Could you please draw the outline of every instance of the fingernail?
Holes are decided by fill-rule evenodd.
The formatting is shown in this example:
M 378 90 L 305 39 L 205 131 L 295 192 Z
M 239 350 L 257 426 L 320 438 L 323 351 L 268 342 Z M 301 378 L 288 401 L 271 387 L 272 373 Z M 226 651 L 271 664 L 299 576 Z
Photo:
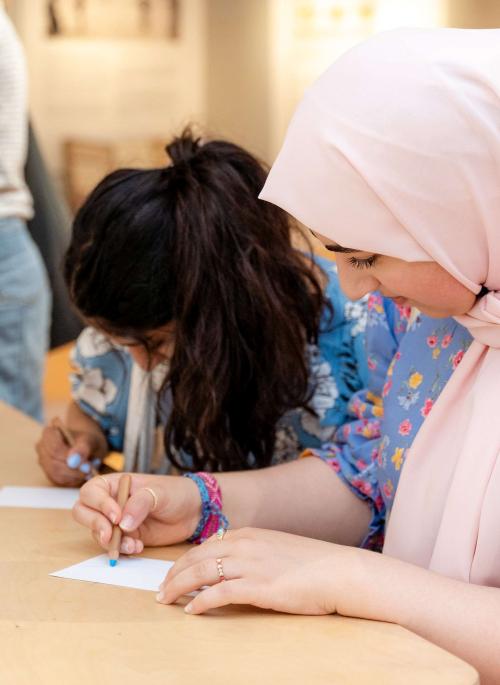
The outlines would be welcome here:
M 101 531 L 99 535 L 99 538 L 102 545 L 106 544 L 105 543 L 104 539 L 105 533 L 104 531 Z
M 161 591 L 157 594 L 156 599 L 158 602 L 162 602 L 164 598 L 164 593 L 165 592 Z
M 120 523 L 120 527 L 124 530 L 133 530 L 134 525 L 134 521 L 131 515 L 126 515 Z
M 187 604 L 184 609 L 184 612 L 189 614 L 193 612 L 192 602 L 191 602 Z
M 114 513 L 110 513 L 109 516 L 110 521 L 114 524 L 116 524 L 117 520 L 117 515 Z
M 84 462 L 80 467 L 79 469 L 82 473 L 87 474 L 89 474 L 91 470 L 91 466 L 88 462 Z
M 69 468 L 76 469 L 80 464 L 82 460 L 82 458 L 80 454 L 75 452 L 68 455 L 66 462 Z

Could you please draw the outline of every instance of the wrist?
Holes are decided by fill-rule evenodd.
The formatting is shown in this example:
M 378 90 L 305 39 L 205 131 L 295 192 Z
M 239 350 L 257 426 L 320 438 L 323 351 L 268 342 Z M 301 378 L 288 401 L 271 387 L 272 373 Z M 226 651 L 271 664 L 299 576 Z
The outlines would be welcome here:
M 380 553 L 358 548 L 345 548 L 348 557 L 345 569 L 344 588 L 341 611 L 343 615 L 407 625 L 406 604 L 405 599 L 411 590 L 412 582 L 409 578 L 408 574 L 423 572 L 423 570 L 396 559 Z
M 216 533 L 219 528 L 227 529 L 229 526 L 228 520 L 222 511 L 222 494 L 218 482 L 212 474 L 203 472 L 196 473 L 185 473 L 184 476 L 193 481 L 199 492 L 201 503 L 201 516 L 196 528 L 188 541 L 192 543 L 199 544 L 203 542 Z
M 187 540 L 192 537 L 197 527 L 202 515 L 202 503 L 199 490 L 194 481 L 188 478 L 181 478 L 179 479 L 185 483 L 186 493 L 186 505 L 185 510 L 189 512 L 188 516 L 186 518 L 186 528 L 185 539 Z

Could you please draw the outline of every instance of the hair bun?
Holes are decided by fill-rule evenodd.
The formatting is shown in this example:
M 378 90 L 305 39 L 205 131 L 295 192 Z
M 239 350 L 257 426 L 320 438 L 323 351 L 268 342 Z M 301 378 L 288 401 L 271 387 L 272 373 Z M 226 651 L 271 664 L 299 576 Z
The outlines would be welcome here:
M 166 146 L 165 150 L 173 165 L 188 163 L 201 147 L 201 137 L 195 137 L 189 128 L 183 131 L 181 135 L 176 137 Z

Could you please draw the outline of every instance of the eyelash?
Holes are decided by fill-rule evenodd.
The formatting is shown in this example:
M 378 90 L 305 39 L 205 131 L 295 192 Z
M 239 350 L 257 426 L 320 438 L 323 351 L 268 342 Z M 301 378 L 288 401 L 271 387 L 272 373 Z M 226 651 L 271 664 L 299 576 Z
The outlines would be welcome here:
M 358 259 L 354 257 L 350 257 L 348 261 L 355 268 L 359 269 L 363 269 L 363 268 L 367 269 L 373 266 L 377 259 L 377 255 L 373 255 L 366 259 Z

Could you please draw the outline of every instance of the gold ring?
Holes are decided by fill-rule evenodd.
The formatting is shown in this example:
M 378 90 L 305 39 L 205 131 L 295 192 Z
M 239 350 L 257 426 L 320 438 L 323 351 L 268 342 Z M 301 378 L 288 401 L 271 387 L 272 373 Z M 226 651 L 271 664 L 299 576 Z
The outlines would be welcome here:
M 216 559 L 217 569 L 220 581 L 221 582 L 226 580 L 226 578 L 224 574 L 222 563 L 222 559 L 218 558 Z
M 220 527 L 217 531 L 216 536 L 217 540 L 222 541 L 226 532 L 226 529 L 222 527 Z
M 104 476 L 100 475 L 98 475 L 97 478 L 98 478 L 105 482 L 106 486 L 108 490 L 108 493 L 110 490 L 110 485 L 106 478 Z
M 149 511 L 153 512 L 155 511 L 158 505 L 158 498 L 155 492 L 152 488 L 148 487 L 144 487 L 141 489 L 143 489 L 150 493 L 153 498 L 153 508 Z

